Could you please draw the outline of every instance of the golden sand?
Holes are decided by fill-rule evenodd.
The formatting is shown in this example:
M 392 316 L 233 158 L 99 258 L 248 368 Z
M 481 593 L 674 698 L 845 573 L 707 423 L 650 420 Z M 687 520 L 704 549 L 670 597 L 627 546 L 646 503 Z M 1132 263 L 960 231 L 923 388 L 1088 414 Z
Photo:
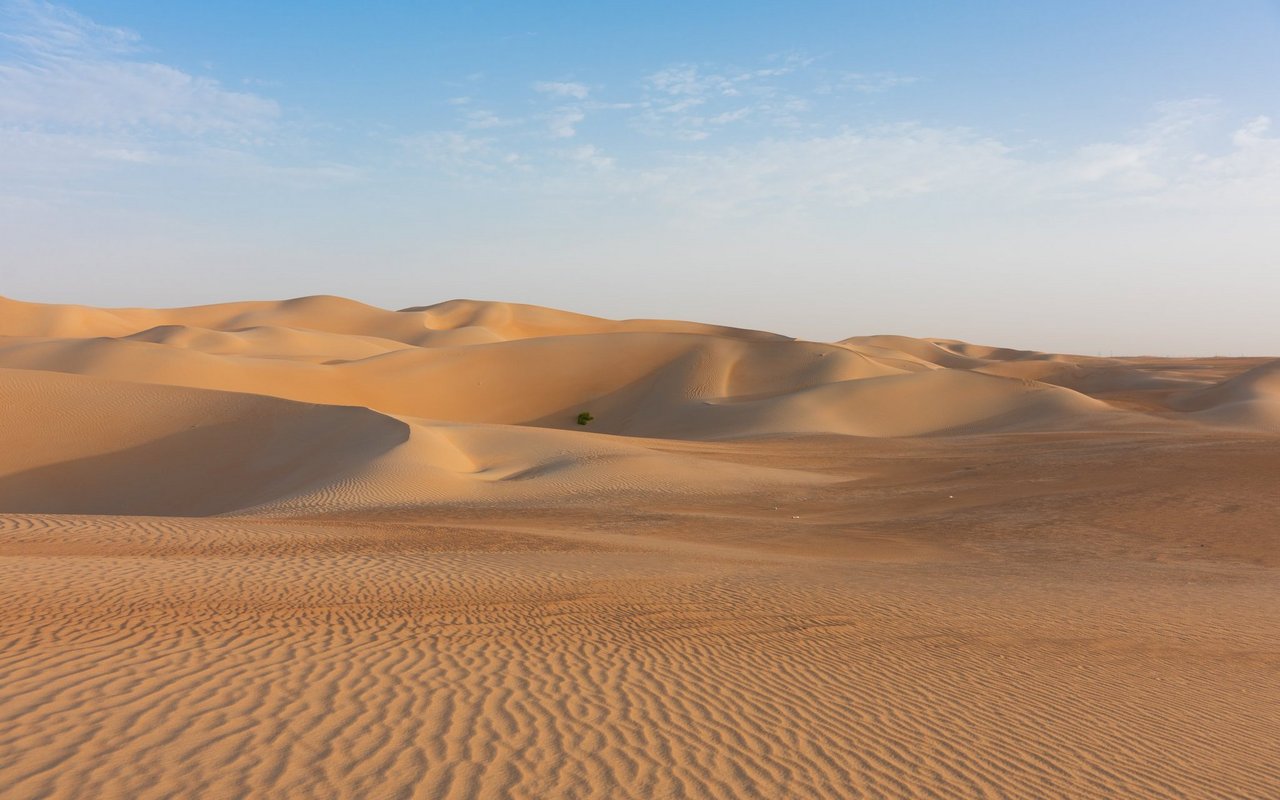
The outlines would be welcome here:
M 462 301 L 396 312 L 320 297 L 166 310 L 47 306 L 0 299 L 0 796 L 14 798 L 324 797 L 361 798 L 1275 798 L 1280 792 L 1280 360 L 1100 359 L 878 335 L 828 344 L 695 323 L 605 320 L 530 306 Z

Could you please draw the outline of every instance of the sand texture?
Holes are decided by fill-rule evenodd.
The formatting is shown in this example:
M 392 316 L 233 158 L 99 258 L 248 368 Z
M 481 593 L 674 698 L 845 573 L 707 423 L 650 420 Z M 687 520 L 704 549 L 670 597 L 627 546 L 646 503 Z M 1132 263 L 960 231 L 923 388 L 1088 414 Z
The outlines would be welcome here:
M 34 798 L 1280 798 L 1280 359 L 1093 358 L 886 335 L 816 344 L 758 331 L 662 320 L 608 320 L 537 307 L 461 300 L 393 312 L 330 296 L 173 309 L 106 309 L 0 301 L 0 797 Z

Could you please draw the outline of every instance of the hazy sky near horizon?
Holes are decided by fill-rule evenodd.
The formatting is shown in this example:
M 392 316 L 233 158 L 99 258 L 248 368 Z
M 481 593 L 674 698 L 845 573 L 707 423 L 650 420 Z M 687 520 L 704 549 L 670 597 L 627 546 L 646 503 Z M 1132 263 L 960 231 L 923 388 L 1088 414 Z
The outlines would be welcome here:
M 1280 3 L 1263 0 L 1035 3 L 1013 2 L 365 3 L 336 8 L 308 3 L 0 0 L 0 294 L 25 300 L 103 305 L 173 305 L 331 293 L 395 308 L 465 297 L 535 303 L 613 317 L 676 317 L 762 328 L 816 340 L 888 332 L 1082 353 L 1280 354 Z

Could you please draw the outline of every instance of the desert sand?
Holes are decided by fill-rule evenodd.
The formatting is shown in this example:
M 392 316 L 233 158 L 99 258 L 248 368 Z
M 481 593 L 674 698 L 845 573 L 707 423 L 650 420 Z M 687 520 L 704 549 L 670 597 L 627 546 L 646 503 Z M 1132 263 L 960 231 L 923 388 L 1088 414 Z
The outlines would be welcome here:
M 171 309 L 106 309 L 0 301 L 0 794 L 7 798 L 1278 798 L 1280 786 L 1280 358 L 1092 358 L 886 335 L 813 343 L 759 331 L 659 320 L 614 321 L 531 306 L 461 300 L 391 312 L 332 296 Z

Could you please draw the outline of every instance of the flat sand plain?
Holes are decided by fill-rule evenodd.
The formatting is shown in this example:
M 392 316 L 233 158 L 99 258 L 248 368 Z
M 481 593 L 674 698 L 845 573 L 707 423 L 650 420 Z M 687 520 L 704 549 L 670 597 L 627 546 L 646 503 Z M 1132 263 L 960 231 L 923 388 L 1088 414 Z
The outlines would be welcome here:
M 864 337 L 829 344 L 691 323 L 603 320 L 533 307 L 463 301 L 395 312 L 327 297 L 166 310 L 47 306 L 0 300 L 0 794 L 7 798 L 328 797 L 357 798 L 1280 798 L 1280 363 L 1272 359 L 1097 359 L 898 337 Z

